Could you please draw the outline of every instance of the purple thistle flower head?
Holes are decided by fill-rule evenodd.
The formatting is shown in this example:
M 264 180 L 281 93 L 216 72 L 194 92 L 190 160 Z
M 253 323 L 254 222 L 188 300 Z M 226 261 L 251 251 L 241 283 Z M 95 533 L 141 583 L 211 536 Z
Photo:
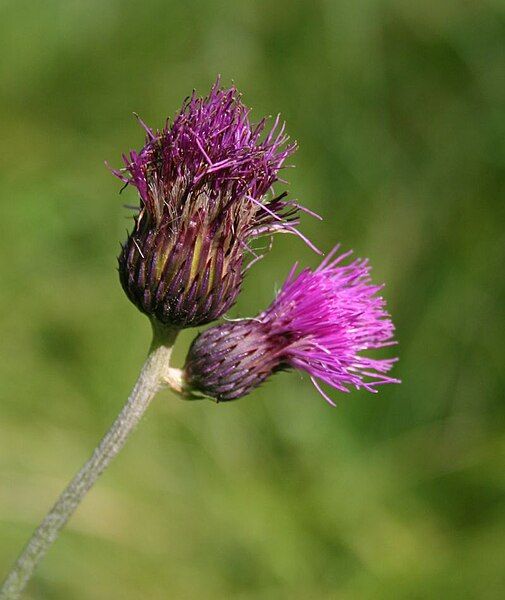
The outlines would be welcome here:
M 258 236 L 280 232 L 296 233 L 298 204 L 285 200 L 285 194 L 267 197 L 288 157 L 294 152 L 296 145 L 290 142 L 278 117 L 267 131 L 265 118 L 255 124 L 250 121 L 248 108 L 243 105 L 235 88 L 220 89 L 219 78 L 205 99 L 193 95 L 185 101 L 179 113 L 159 131 L 152 130 L 141 121 L 147 135 L 144 148 L 123 156 L 124 168 L 112 172 L 121 180 L 137 189 L 141 201 L 133 229 L 118 258 L 121 283 L 130 300 L 143 312 L 161 323 L 181 328 L 205 324 L 220 317 L 234 302 L 240 290 L 249 243 Z
M 396 359 L 381 359 L 364 356 L 362 352 L 392 345 L 394 328 L 382 297 L 377 294 L 383 287 L 371 284 L 369 261 L 360 259 L 348 260 L 351 251 L 334 258 L 338 246 L 316 270 L 304 269 L 297 276 L 295 264 L 272 305 L 254 319 L 245 319 L 211 328 L 196 338 L 189 351 L 185 366 L 185 375 L 188 394 L 209 396 L 219 401 L 233 400 L 244 396 L 278 370 L 297 369 L 307 372 L 318 390 L 330 404 L 334 404 L 318 383 L 322 382 L 347 393 L 350 387 L 363 388 L 374 393 L 378 385 L 400 382 L 387 375 Z

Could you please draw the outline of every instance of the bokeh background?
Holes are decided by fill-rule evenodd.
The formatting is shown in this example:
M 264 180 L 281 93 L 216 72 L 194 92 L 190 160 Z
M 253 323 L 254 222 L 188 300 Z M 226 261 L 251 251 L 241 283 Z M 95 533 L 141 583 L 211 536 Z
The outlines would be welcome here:
M 119 183 L 106 171 L 104 160 L 119 166 L 121 152 L 142 145 L 143 135 L 131 112 L 159 127 L 194 87 L 204 95 L 219 72 L 225 84 L 236 83 L 257 117 L 281 111 L 300 147 L 289 175 L 291 195 L 325 217 L 322 223 L 304 216 L 303 230 L 326 250 L 337 241 L 372 260 L 376 281 L 387 281 L 385 295 L 397 326 L 400 360 L 395 373 L 404 383 L 370 394 L 337 395 L 338 409 L 330 408 L 302 375 L 281 374 L 245 400 L 231 404 L 183 403 L 167 392 L 160 395 L 127 447 L 86 500 L 40 568 L 25 597 L 48 600 L 164 599 L 501 598 L 505 595 L 504 326 L 505 6 L 500 0 L 405 2 L 401 0 L 213 1 L 9 0 L 2 2 L 0 26 L 1 227 L 0 254 L 0 579 L 60 490 L 86 458 L 122 406 L 144 358 L 151 337 L 147 321 L 126 301 L 116 278 L 116 255 L 129 223 L 123 204 L 135 202 L 134 189 L 118 197 Z M 269 302 L 295 258 L 314 267 L 319 259 L 297 239 L 284 237 L 250 275 L 231 317 L 252 315 Z M 194 330 L 180 338 L 175 361 L 181 364 Z

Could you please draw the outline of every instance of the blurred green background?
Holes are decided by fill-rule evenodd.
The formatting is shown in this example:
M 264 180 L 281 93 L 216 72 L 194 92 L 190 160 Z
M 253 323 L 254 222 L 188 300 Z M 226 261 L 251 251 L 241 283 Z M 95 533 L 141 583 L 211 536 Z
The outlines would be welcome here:
M 225 85 L 235 81 L 256 118 L 281 111 L 300 147 L 289 175 L 291 195 L 324 216 L 323 224 L 304 216 L 303 230 L 325 250 L 338 241 L 371 259 L 376 281 L 387 281 L 385 295 L 397 326 L 400 362 L 394 372 L 404 384 L 381 389 L 380 394 L 337 395 L 338 409 L 329 408 L 305 376 L 282 373 L 245 400 L 225 405 L 182 402 L 167 392 L 160 395 L 127 447 L 86 500 L 40 568 L 26 598 L 54 600 L 157 599 L 501 598 L 505 595 L 504 326 L 505 6 L 500 0 L 464 1 L 195 1 L 19 0 L 2 2 L 0 29 L 1 225 L 0 252 L 0 579 L 53 500 L 105 432 L 128 394 L 147 351 L 150 334 L 147 320 L 126 300 L 117 280 L 116 257 L 128 223 L 123 203 L 135 202 L 134 189 L 118 197 L 119 184 L 102 164 L 120 165 L 120 152 L 142 145 L 143 135 L 131 112 L 138 111 L 148 124 L 160 126 L 194 88 L 204 95 L 219 72 Z M 231 317 L 251 315 L 267 305 L 296 257 L 312 267 L 319 261 L 298 239 L 283 237 L 250 275 Z M 185 332 L 175 355 L 179 365 L 195 332 Z

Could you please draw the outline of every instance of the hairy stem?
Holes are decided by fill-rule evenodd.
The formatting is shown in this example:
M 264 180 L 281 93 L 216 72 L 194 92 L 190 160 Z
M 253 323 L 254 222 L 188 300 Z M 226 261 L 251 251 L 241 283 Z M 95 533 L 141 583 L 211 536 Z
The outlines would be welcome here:
M 171 372 L 169 362 L 177 331 L 159 328 L 153 325 L 154 337 L 148 357 L 128 400 L 115 421 L 89 459 L 64 490 L 52 508 L 35 531 L 5 580 L 0 590 L 0 600 L 14 600 L 18 598 L 34 573 L 37 566 L 59 534 L 66 523 L 97 479 L 124 445 L 128 437 L 138 423 L 158 390 L 172 379 L 166 375 Z

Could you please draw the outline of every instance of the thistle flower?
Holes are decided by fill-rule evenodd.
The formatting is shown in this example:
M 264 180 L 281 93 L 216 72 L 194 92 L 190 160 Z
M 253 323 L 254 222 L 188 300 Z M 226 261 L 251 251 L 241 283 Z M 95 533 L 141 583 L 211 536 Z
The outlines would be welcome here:
M 362 388 L 374 393 L 378 385 L 400 382 L 387 375 L 396 359 L 379 359 L 362 356 L 363 351 L 394 345 L 393 337 L 394 327 L 385 308 L 385 302 L 378 294 L 382 287 L 371 284 L 369 262 L 358 258 L 348 262 L 349 252 L 334 258 L 338 245 L 316 270 L 305 269 L 295 276 L 295 264 L 276 298 L 269 308 L 253 319 L 245 319 L 211 328 L 199 335 L 192 344 L 187 357 L 184 372 L 187 395 L 204 395 L 220 401 L 234 400 L 247 394 L 278 370 L 298 369 L 308 373 L 316 388 L 331 405 L 335 404 L 322 389 L 319 381 L 345 392 L 349 391 L 349 387 Z
M 154 131 L 140 121 L 147 134 L 145 146 L 140 150 L 123 156 L 125 167 L 112 172 L 125 183 L 135 186 L 141 200 L 133 228 L 118 259 L 121 284 L 130 300 L 143 312 L 161 323 L 181 328 L 205 324 L 218 318 L 232 306 L 240 290 L 251 240 L 263 235 L 279 232 L 300 233 L 296 230 L 298 205 L 285 199 L 286 193 L 266 199 L 287 157 L 294 152 L 297 144 L 289 143 L 278 116 L 269 131 L 265 132 L 266 119 L 251 124 L 248 108 L 243 105 L 235 88 L 220 89 L 219 78 L 205 99 L 194 94 L 186 100 L 172 123 L 168 121 L 162 131 Z

